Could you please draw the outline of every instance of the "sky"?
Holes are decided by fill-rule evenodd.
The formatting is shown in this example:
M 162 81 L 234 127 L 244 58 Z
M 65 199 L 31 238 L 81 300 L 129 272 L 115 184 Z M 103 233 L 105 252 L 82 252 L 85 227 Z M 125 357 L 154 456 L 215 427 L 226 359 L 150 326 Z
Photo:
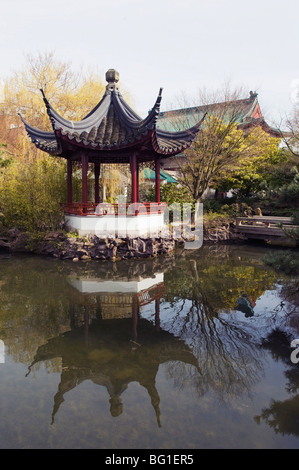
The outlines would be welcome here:
M 299 69 L 298 65 L 299 39 L 299 0 L 252 0 L 248 2 L 236 0 L 35 0 L 0 0 L 0 80 L 4 81 L 15 71 L 22 70 L 26 62 L 26 55 L 53 52 L 57 60 L 70 62 L 74 68 L 86 73 L 90 70 L 99 73 L 105 84 L 105 72 L 113 67 L 120 73 L 120 83 L 129 93 L 137 113 L 143 118 L 153 105 L 162 86 L 163 92 L 161 110 L 179 108 L 184 103 L 196 105 L 200 90 L 204 89 L 209 93 L 221 88 L 229 81 L 231 87 L 242 87 L 247 98 L 250 90 L 257 92 L 262 112 L 268 123 L 278 125 L 290 114 L 295 104 L 299 102 Z

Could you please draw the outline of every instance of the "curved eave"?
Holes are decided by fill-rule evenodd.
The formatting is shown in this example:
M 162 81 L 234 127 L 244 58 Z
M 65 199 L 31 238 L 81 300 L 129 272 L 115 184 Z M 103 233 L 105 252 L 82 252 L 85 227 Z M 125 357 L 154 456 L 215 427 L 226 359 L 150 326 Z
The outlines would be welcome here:
M 36 145 L 36 147 L 44 151 L 54 155 L 59 155 L 61 150 L 59 143 L 54 132 L 44 131 L 34 127 L 27 123 L 20 113 L 18 113 L 25 127 L 27 133 L 32 142 Z
M 60 115 L 50 104 L 45 96 L 43 89 L 42 91 L 43 97 L 49 117 L 54 131 L 62 129 L 65 132 L 73 133 L 76 132 L 81 133 L 85 131 L 88 132 L 94 127 L 101 123 L 104 118 L 107 114 L 111 103 L 111 96 L 107 94 L 103 98 L 93 110 L 93 112 L 86 116 L 83 120 L 79 121 L 72 121 L 65 118 Z
M 157 129 L 153 135 L 153 147 L 157 153 L 166 156 L 173 156 L 189 148 L 196 137 L 206 116 L 207 113 L 205 113 L 201 120 L 197 124 L 190 128 L 186 130 L 178 132 L 173 132 Z
M 268 125 L 263 118 L 254 119 L 254 118 L 249 121 L 242 123 L 238 126 L 238 128 L 243 130 L 250 129 L 257 127 L 261 127 L 263 130 L 265 132 L 272 136 L 272 137 L 281 138 L 281 131 Z

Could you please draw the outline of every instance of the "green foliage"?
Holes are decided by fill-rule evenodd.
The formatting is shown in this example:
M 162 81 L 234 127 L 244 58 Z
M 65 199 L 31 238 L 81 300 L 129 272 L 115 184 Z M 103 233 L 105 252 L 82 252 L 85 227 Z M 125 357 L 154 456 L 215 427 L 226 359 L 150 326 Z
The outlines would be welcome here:
M 224 213 L 211 212 L 209 213 L 204 214 L 203 218 L 204 228 L 206 229 L 215 228 L 223 226 L 227 226 L 233 221 L 232 217 L 228 214 Z
M 297 210 L 293 212 L 292 216 L 292 220 L 293 224 L 298 225 L 299 225 L 299 209 L 297 209 Z
M 263 187 L 268 187 L 271 183 L 271 176 L 274 168 L 286 161 L 287 157 L 285 150 L 279 148 L 279 139 L 271 137 L 261 130 L 257 128 L 250 134 L 244 138 L 244 145 L 250 147 L 250 152 L 244 154 L 239 161 L 225 172 L 219 175 L 215 180 L 215 184 L 218 189 L 224 191 L 231 189 L 237 190 L 238 196 L 243 196 L 247 197 L 257 192 Z
M 2 144 L 4 143 L 0 144 L 0 169 L 3 168 L 5 168 L 9 166 L 13 159 L 12 155 L 9 155 L 7 152 L 7 144 Z
M 1 214 L 0 221 L 2 228 L 16 228 L 32 232 L 37 232 L 47 230 L 55 230 L 60 228 L 62 220 L 62 211 L 60 207 L 60 202 L 65 199 L 65 165 L 52 157 L 43 154 L 39 158 L 32 161 L 22 158 L 15 160 L 6 168 L 0 172 L 0 210 Z
M 299 201 L 299 174 L 298 169 L 299 168 L 295 167 L 292 170 L 292 175 L 293 177 L 289 184 L 286 184 L 281 188 L 280 199 L 281 202 L 292 203 Z
M 287 252 L 270 252 L 265 255 L 262 259 L 263 263 L 271 267 L 276 271 L 284 273 L 288 275 L 299 275 L 299 253 L 294 251 L 289 251 Z
M 179 186 L 175 183 L 167 183 L 162 185 L 160 191 L 161 201 L 168 203 L 170 205 L 174 203 L 189 203 L 193 204 L 194 201 L 190 193 L 187 188 Z M 150 201 L 155 201 L 155 188 L 151 186 L 148 190 L 145 195 L 146 200 L 152 202 Z
M 291 153 L 284 149 L 280 149 L 281 155 L 281 161 L 267 167 L 267 171 L 264 174 L 264 180 L 261 185 L 261 189 L 268 190 L 280 190 L 282 187 L 291 183 L 297 171 L 298 171 L 295 160 Z
M 203 207 L 204 213 L 218 212 L 216 213 L 218 213 L 222 211 L 223 204 L 224 206 L 223 200 L 211 199 L 204 199 L 203 202 Z
M 204 214 L 214 213 L 213 212 L 221 214 L 226 214 L 227 216 L 234 217 L 246 215 L 252 215 L 252 207 L 245 202 L 236 202 L 231 198 L 229 199 L 224 199 L 220 200 L 214 199 L 208 199 L 203 201 Z

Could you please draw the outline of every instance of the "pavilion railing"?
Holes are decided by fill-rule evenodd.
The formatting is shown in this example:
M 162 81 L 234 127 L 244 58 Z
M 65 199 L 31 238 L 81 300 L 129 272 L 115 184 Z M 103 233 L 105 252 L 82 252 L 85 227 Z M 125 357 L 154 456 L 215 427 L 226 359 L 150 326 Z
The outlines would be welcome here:
M 71 203 L 62 203 L 62 207 L 65 214 L 75 215 L 82 216 L 86 216 L 90 215 L 97 216 L 112 215 L 116 216 L 120 215 L 129 216 L 136 216 L 144 214 L 159 214 L 164 213 L 168 203 L 160 202 L 153 202 L 131 203 L 109 204 L 111 203 L 99 203 L 99 204 L 90 202 L 86 203 L 78 202 L 73 202 Z

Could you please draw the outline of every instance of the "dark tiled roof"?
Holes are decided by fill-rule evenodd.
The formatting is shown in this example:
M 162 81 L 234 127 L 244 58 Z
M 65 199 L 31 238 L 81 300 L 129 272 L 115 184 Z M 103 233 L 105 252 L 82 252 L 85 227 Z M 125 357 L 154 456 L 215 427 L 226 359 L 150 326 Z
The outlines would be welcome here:
M 81 121 L 69 121 L 60 116 L 51 106 L 44 97 L 45 101 L 54 132 L 58 131 L 62 136 L 66 136 L 70 141 L 74 140 L 78 143 L 82 143 L 87 146 L 92 148 L 107 149 L 115 148 L 131 144 L 149 134 L 150 131 L 154 130 L 161 100 L 161 91 L 152 110 L 147 117 L 143 120 L 137 116 L 117 92 L 111 91 L 106 92 L 104 97 L 93 111 Z
M 184 150 L 190 146 L 204 119 L 205 115 L 204 114 L 200 121 L 194 126 L 190 128 L 185 131 L 178 132 L 174 132 L 164 131 L 160 129 L 156 130 L 154 146 L 158 153 L 171 154 L 175 154 Z
M 64 156 L 64 147 L 68 144 L 68 154 L 70 146 L 74 152 L 77 146 L 97 151 L 98 155 L 102 151 L 115 151 L 129 147 L 138 148 L 141 144 L 146 145 L 147 149 L 154 154 L 164 155 L 175 155 L 190 146 L 200 128 L 201 122 L 197 123 L 189 129 L 183 132 L 168 132 L 157 129 L 156 125 L 160 110 L 160 105 L 162 97 L 162 90 L 161 88 L 154 106 L 145 119 L 140 118 L 135 112 L 125 101 L 119 91 L 118 84 L 118 75 L 112 70 L 107 72 L 106 77 L 108 83 L 104 96 L 91 112 L 80 121 L 72 121 L 64 118 L 53 108 L 42 91 L 44 100 L 53 129 L 53 133 L 41 131 L 31 126 L 22 118 L 28 134 L 34 144 L 42 150 L 57 155 Z
M 19 114 L 25 126 L 27 132 L 33 143 L 40 149 L 51 154 L 58 154 L 59 152 L 60 146 L 54 132 L 49 132 L 40 130 L 30 125 L 24 120 L 20 114 Z

